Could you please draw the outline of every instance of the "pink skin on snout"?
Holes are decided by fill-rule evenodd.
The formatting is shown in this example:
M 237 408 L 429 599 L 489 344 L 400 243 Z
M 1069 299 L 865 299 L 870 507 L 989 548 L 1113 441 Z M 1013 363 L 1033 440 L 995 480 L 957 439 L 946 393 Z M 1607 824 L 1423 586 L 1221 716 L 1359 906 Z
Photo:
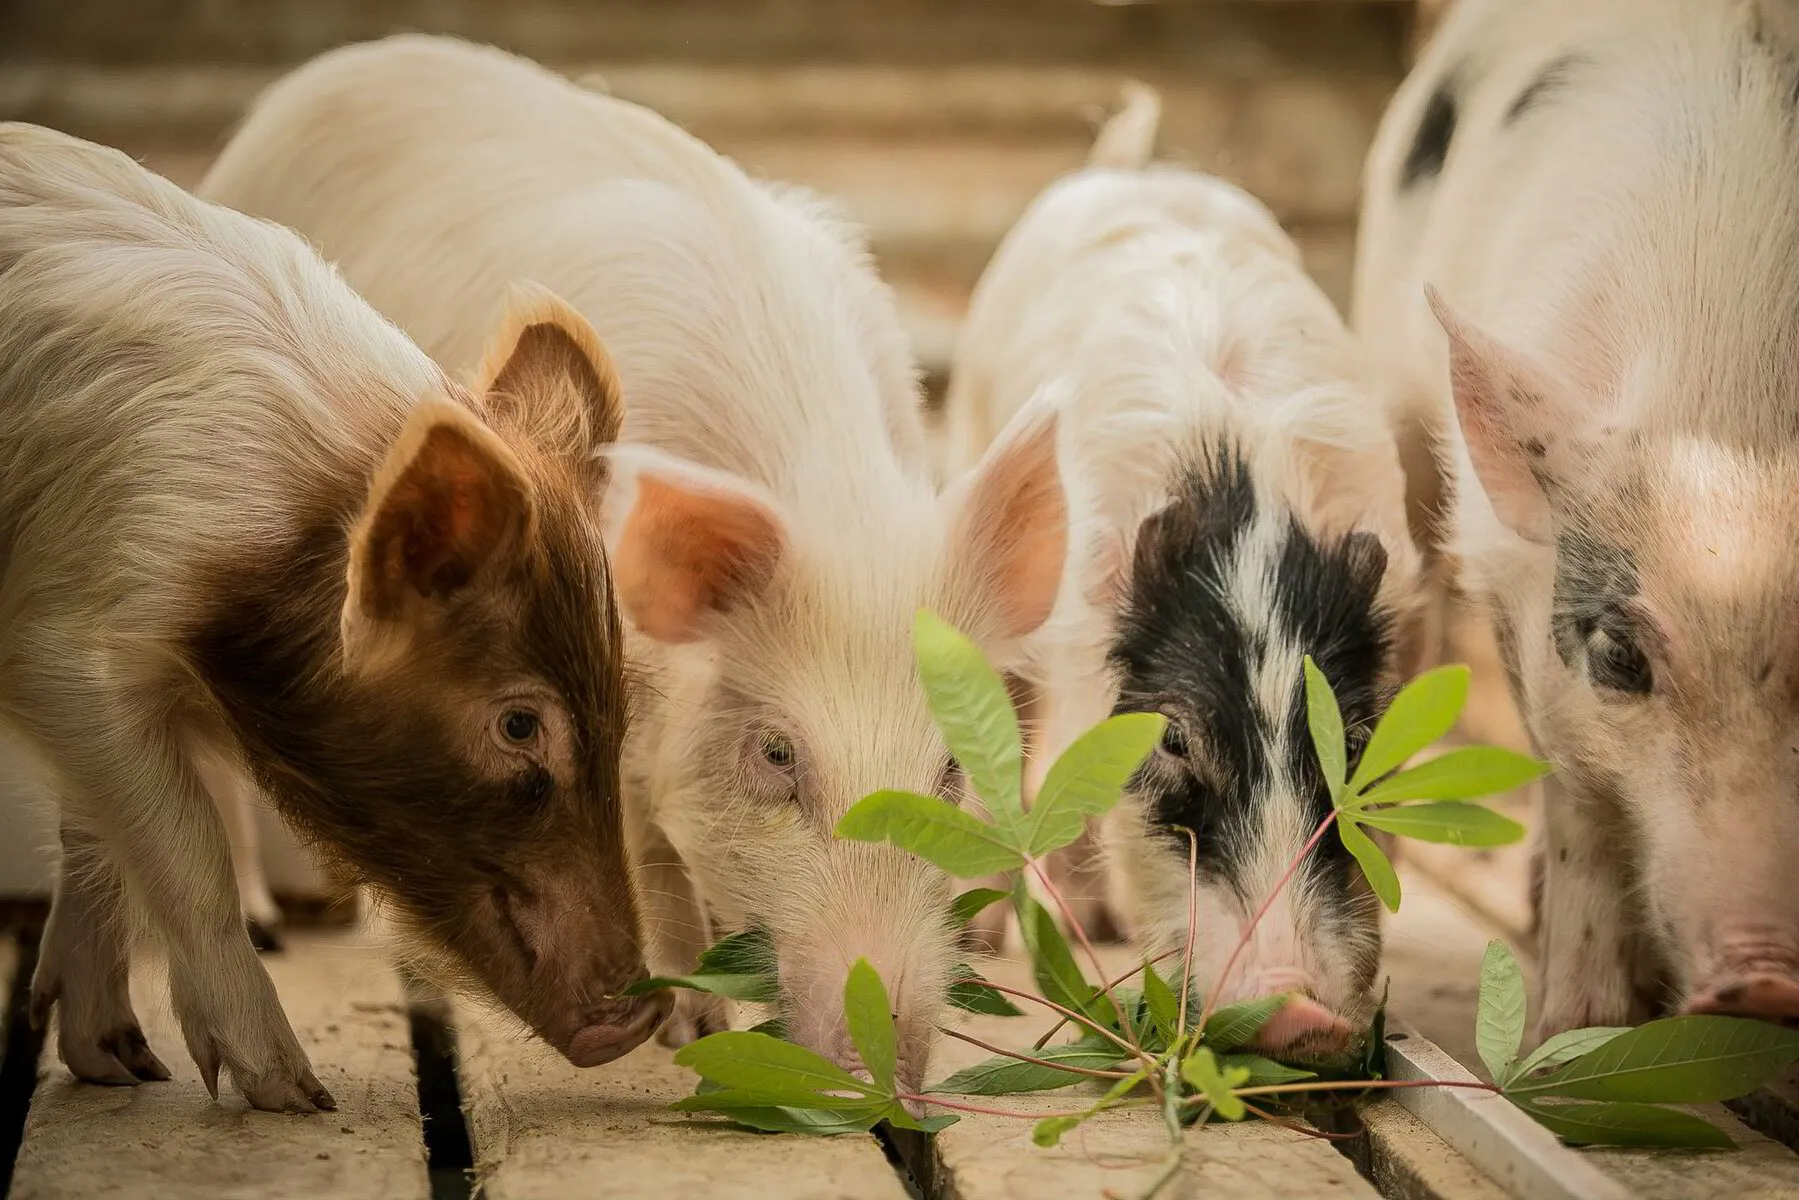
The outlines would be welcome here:
M 1724 938 L 1715 953 L 1720 965 L 1694 989 L 1684 1011 L 1691 1014 L 1748 1017 L 1779 1024 L 1799 1025 L 1799 944 L 1767 937 L 1749 936 Z

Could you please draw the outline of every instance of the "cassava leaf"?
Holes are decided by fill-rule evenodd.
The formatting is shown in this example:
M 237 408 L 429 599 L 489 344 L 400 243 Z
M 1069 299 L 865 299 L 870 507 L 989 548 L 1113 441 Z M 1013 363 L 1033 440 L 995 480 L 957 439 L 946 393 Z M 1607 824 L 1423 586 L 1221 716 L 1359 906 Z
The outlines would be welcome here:
M 859 1103 L 845 1102 L 846 1107 L 824 1107 L 832 1098 L 822 1097 L 819 1107 L 775 1106 L 759 1102 L 756 1093 L 739 1091 L 712 1091 L 683 1098 L 669 1106 L 677 1111 L 717 1113 L 747 1127 L 768 1132 L 786 1132 L 828 1136 L 840 1134 L 866 1132 L 881 1120 L 891 1102 L 883 1100 Z
M 1415 678 L 1401 690 L 1375 727 L 1347 788 L 1353 800 L 1354 795 L 1448 733 L 1465 705 L 1470 676 L 1469 668 L 1461 664 L 1436 668 Z
M 1211 1050 L 1202 1046 L 1181 1063 L 1181 1077 L 1203 1094 L 1219 1116 L 1231 1121 L 1240 1120 L 1247 1114 L 1243 1102 L 1231 1092 L 1233 1088 L 1243 1086 L 1249 1075 L 1249 1071 L 1241 1067 L 1221 1068 Z
M 848 1032 L 864 1065 L 881 1091 L 891 1094 L 895 1091 L 895 1076 L 897 1068 L 897 1034 L 887 991 L 878 974 L 865 958 L 859 958 L 849 970 L 844 987 L 844 1008 Z
M 1144 968 L 1142 996 L 1154 1029 L 1158 1033 L 1164 1046 L 1171 1044 L 1176 1035 L 1178 1022 L 1179 1002 L 1172 988 L 1155 970 L 1153 964 L 1146 963 Z
M 1014 832 L 1023 821 L 1021 798 L 1022 747 L 1015 708 L 1003 682 L 974 642 L 928 610 L 919 610 L 914 622 L 914 645 L 920 676 L 931 712 L 947 742 L 998 827 Z M 985 873 L 968 871 L 964 877 Z
M 1095 989 L 1083 976 L 1052 914 L 1021 888 L 1014 895 L 1014 904 L 1018 914 L 1021 936 L 1032 963 L 1034 976 L 1043 997 L 1076 1012 L 1086 1014 L 1094 1009 Z
M 1429 801 L 1394 807 L 1358 808 L 1354 817 L 1360 823 L 1400 836 L 1425 841 L 1471 847 L 1488 847 L 1512 844 L 1522 840 L 1526 832 L 1522 825 L 1483 806 L 1461 801 Z
M 985 1015 L 1006 1016 L 1019 1016 L 1023 1013 L 1007 999 L 1005 995 L 987 983 L 966 964 L 953 968 L 947 994 L 950 1004 L 961 1010 Z
M 1241 1086 L 1268 1086 L 1317 1078 L 1317 1072 L 1292 1067 L 1257 1055 L 1227 1054 L 1218 1056 L 1218 1061 L 1222 1070 L 1241 1070 L 1247 1073 Z
M 1511 791 L 1546 775 L 1552 767 L 1546 762 L 1499 747 L 1471 746 L 1452 750 L 1391 776 L 1363 792 L 1360 799 L 1363 804 L 1395 803 L 1419 799 L 1446 801 L 1471 799 Z
M 718 995 L 743 1002 L 758 1003 L 772 1003 L 779 999 L 779 982 L 773 975 L 725 974 L 695 974 L 685 976 L 652 977 L 639 981 L 624 991 L 624 995 L 637 995 L 668 988 L 683 988 Z
M 855 1098 L 881 1097 L 884 1093 L 806 1048 L 762 1034 L 745 1031 L 727 1031 L 706 1036 L 678 1050 L 673 1057 L 676 1064 L 689 1067 L 708 1080 L 763 1106 L 853 1108 Z M 848 1091 L 848 1097 L 827 1096 L 825 1092 Z
M 1338 831 L 1343 843 L 1360 865 L 1373 891 L 1390 912 L 1397 912 L 1401 901 L 1401 886 L 1390 860 L 1356 824 L 1362 814 L 1345 812 L 1339 815 L 1337 821 Z
M 1626 1102 L 1699 1104 L 1731 1100 L 1767 1083 L 1799 1058 L 1799 1032 L 1751 1019 L 1716 1016 L 1682 1016 L 1653 1021 L 1619 1035 L 1547 1075 L 1513 1081 L 1505 1090 L 1514 1100 L 1542 1096 Z
M 1206 1021 L 1202 1040 L 1216 1051 L 1221 1052 L 1235 1049 L 1250 1042 L 1266 1023 L 1295 997 L 1290 992 L 1236 1003 L 1219 1008 Z
M 959 894 L 952 902 L 950 910 L 950 920 L 952 927 L 959 929 L 966 927 L 979 913 L 991 905 L 1006 899 L 1010 893 L 1004 890 L 981 887 L 977 887 Z
M 1591 1027 L 1566 1031 L 1548 1039 L 1516 1066 L 1513 1072 L 1513 1079 L 1523 1079 L 1538 1071 L 1546 1071 L 1594 1050 L 1619 1035 L 1628 1032 L 1631 1027 Z
M 761 929 L 751 928 L 722 938 L 699 955 L 695 974 L 734 974 L 774 976 L 776 958 L 769 935 Z
M 1082 1082 L 1092 1077 L 1079 1073 L 1026 1062 L 1007 1056 L 995 1056 L 960 1070 L 930 1088 L 931 1092 L 988 1096 L 1052 1090 Z M 1047 1047 L 1033 1055 L 1048 1062 L 1090 1069 L 1113 1069 L 1121 1061 L 1122 1051 L 1115 1046 L 1109 1051 L 1078 1045 Z
M 905 1110 L 903 1105 L 896 1102 L 889 1111 L 884 1119 L 893 1127 L 934 1134 L 962 1119 L 958 1114 L 945 1113 L 923 1118 L 914 1118 Z
M 1340 800 L 1345 785 L 1346 763 L 1346 749 L 1341 712 L 1333 691 L 1325 677 L 1309 654 L 1304 660 L 1304 678 L 1307 701 L 1308 724 L 1314 748 L 1334 805 Z
M 1508 1080 L 1523 1036 L 1526 1020 L 1526 996 L 1523 975 L 1511 950 L 1501 941 L 1494 939 L 1489 942 L 1483 959 L 1478 1000 L 1476 1035 L 1477 1050 L 1492 1079 L 1502 1085 Z
M 938 798 L 904 791 L 882 790 L 866 796 L 846 812 L 836 827 L 836 836 L 852 840 L 889 843 L 928 861 L 952 875 L 969 878 L 1022 867 L 1025 858 L 1000 829 Z
M 749 1031 L 758 1033 L 784 1040 L 788 1040 L 788 1031 L 783 1019 L 779 1017 L 774 1017 L 752 1026 Z
M 1126 784 L 1160 739 L 1167 719 L 1158 713 L 1128 713 L 1112 716 L 1078 737 L 1052 764 L 1026 818 L 1028 851 L 1035 858 L 1076 841 L 1089 818 L 1112 809 Z
M 1664 1148 L 1729 1149 L 1735 1145 L 1724 1131 L 1695 1115 L 1677 1109 L 1638 1103 L 1538 1103 L 1520 1105 L 1526 1112 L 1557 1135 L 1574 1144 Z

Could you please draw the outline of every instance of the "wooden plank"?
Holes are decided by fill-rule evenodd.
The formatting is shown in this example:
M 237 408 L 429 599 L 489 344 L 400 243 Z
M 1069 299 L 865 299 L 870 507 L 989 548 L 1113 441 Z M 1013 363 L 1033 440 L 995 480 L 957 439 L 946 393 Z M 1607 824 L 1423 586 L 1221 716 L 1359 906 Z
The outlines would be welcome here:
M 460 1085 L 476 1162 L 476 1174 L 484 1200 L 575 1199 L 695 1195 L 724 1200 L 779 1196 L 796 1200 L 906 1200 L 905 1188 L 872 1136 L 812 1137 L 763 1135 L 730 1128 L 719 1121 L 669 1112 L 667 1104 L 693 1091 L 695 1076 L 672 1062 L 672 1053 L 652 1042 L 603 1069 L 578 1070 L 537 1040 L 525 1038 L 512 1021 L 460 1002 L 455 1008 Z
M 56 1059 L 51 1031 L 10 1194 L 13 1200 L 101 1200 L 164 1196 L 192 1198 L 427 1200 L 430 1192 L 403 993 L 397 975 L 378 952 L 345 934 L 293 932 L 286 953 L 265 958 L 290 1018 L 320 1077 L 340 1104 L 337 1112 L 302 1115 L 257 1113 L 228 1092 L 214 1104 L 187 1055 L 160 981 L 147 970 L 134 971 L 134 997 L 147 1037 L 174 1075 L 173 1081 L 125 1089 L 79 1084 Z
M 1388 1200 L 1505 1200 L 1506 1192 L 1408 1112 L 1399 1101 L 1389 1096 L 1362 1105 L 1358 1111 L 1366 1136 L 1339 1145 Z
M 1141 1193 L 1164 1169 L 1168 1147 L 1167 1133 L 1158 1116 L 1142 1111 L 1108 1113 L 1066 1136 L 1059 1147 L 1045 1149 L 1031 1143 L 1032 1120 L 969 1113 L 925 1144 L 922 1139 L 906 1139 L 899 1147 L 929 1195 L 946 1200 L 1038 1200 L 1045 1196 L 1092 1197 Z M 1324 1140 L 1259 1122 L 1190 1129 L 1185 1136 L 1185 1160 L 1180 1184 L 1167 1195 L 1228 1195 L 1238 1200 L 1299 1196 L 1372 1198 L 1378 1195 L 1351 1162 Z M 965 1020 L 962 1029 L 997 1046 L 1026 1046 L 1048 1024 L 1043 1018 L 974 1017 Z M 1023 1113 L 1061 1112 L 1092 1102 L 1100 1087 L 1081 1085 L 1053 1093 L 1007 1097 L 981 1102 Z M 944 1039 L 934 1056 L 933 1074 L 940 1077 L 986 1057 L 988 1052 L 958 1040 Z M 1013 986 L 1030 988 L 1028 969 L 1018 960 L 988 964 L 989 977 Z M 1129 953 L 1108 949 L 1102 953 L 1109 972 L 1129 965 Z

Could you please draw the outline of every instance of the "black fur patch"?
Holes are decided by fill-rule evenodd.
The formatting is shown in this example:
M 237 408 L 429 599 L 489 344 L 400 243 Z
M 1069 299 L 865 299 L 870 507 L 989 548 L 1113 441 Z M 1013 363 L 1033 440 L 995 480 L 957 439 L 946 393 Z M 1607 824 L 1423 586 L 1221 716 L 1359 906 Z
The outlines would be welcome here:
M 1572 668 L 1595 631 L 1615 618 L 1622 604 L 1637 593 L 1639 586 L 1637 568 L 1627 552 L 1579 530 L 1564 531 L 1557 539 L 1556 569 L 1552 601 L 1551 628 L 1557 651 L 1565 664 Z
M 1515 98 L 1502 119 L 1502 126 L 1509 127 L 1517 122 L 1529 112 L 1552 98 L 1554 94 L 1566 88 L 1573 76 L 1587 64 L 1588 60 L 1577 54 L 1565 54 L 1547 63 Z
M 1439 175 L 1443 169 L 1458 120 L 1458 104 L 1453 90 L 1454 80 L 1452 75 L 1438 85 L 1427 102 L 1402 167 L 1400 181 L 1401 190 L 1409 189 L 1426 179 Z
M 1180 722 L 1189 746 L 1185 762 L 1159 750 L 1133 786 L 1152 804 L 1152 822 L 1168 829 L 1184 859 L 1189 829 L 1197 836 L 1200 870 L 1209 877 L 1235 886 L 1234 867 L 1254 853 L 1255 807 L 1277 777 L 1269 748 L 1285 744 L 1289 758 L 1279 773 L 1297 782 L 1316 821 L 1330 809 L 1308 734 L 1303 682 L 1296 665 L 1281 729 L 1272 729 L 1255 696 L 1255 678 L 1266 655 L 1296 645 L 1314 657 L 1337 693 L 1347 726 L 1365 734 L 1383 700 L 1381 680 L 1391 649 L 1390 621 L 1376 603 L 1386 555 L 1369 534 L 1328 542 L 1318 540 L 1289 513 L 1273 568 L 1273 613 L 1244 615 L 1232 606 L 1231 581 L 1240 547 L 1257 521 L 1258 500 L 1247 465 L 1233 449 L 1220 447 L 1211 461 L 1197 465 L 1180 481 L 1174 502 L 1144 523 L 1133 562 L 1129 598 L 1110 657 L 1123 682 L 1118 711 L 1161 711 Z M 1349 887 L 1351 860 L 1333 837 L 1317 858 L 1340 887 Z

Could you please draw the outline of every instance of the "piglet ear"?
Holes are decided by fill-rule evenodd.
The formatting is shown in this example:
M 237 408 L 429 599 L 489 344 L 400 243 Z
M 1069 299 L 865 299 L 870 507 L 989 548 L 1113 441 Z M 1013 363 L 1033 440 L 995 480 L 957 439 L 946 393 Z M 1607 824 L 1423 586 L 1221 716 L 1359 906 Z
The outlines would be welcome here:
M 535 515 L 530 490 L 517 459 L 503 442 L 467 410 L 445 401 L 429 401 L 416 407 L 373 480 L 364 510 L 351 534 L 347 593 L 341 626 L 348 657 L 365 665 L 384 648 L 403 645 L 408 634 L 438 606 L 521 555 L 531 535 Z
M 683 643 L 703 638 L 710 621 L 755 596 L 773 575 L 787 547 L 787 523 L 773 497 L 747 481 L 636 445 L 619 445 L 607 455 L 613 471 L 604 506 L 607 548 L 619 601 L 637 629 L 661 643 Z
M 1021 637 L 1038 629 L 1049 617 L 1055 604 L 1067 558 L 1069 538 L 1068 505 L 1057 452 L 1060 409 L 1051 399 L 1038 398 L 1019 411 L 954 493 L 960 503 L 949 551 L 962 569 L 979 573 L 984 604 L 999 619 L 995 634 L 1008 638 Z
M 476 376 L 476 390 L 490 413 L 537 444 L 583 459 L 617 439 L 625 413 L 618 377 L 612 359 L 592 326 L 573 308 L 543 287 L 527 283 L 515 285 L 507 300 L 505 316 L 489 342 Z
M 1426 298 L 1449 340 L 1451 385 L 1462 436 L 1477 476 L 1498 518 L 1527 541 L 1544 542 L 1550 538 L 1549 494 L 1569 465 L 1571 434 L 1553 405 L 1554 390 L 1525 357 L 1473 325 L 1452 308 L 1431 285 L 1426 285 Z

